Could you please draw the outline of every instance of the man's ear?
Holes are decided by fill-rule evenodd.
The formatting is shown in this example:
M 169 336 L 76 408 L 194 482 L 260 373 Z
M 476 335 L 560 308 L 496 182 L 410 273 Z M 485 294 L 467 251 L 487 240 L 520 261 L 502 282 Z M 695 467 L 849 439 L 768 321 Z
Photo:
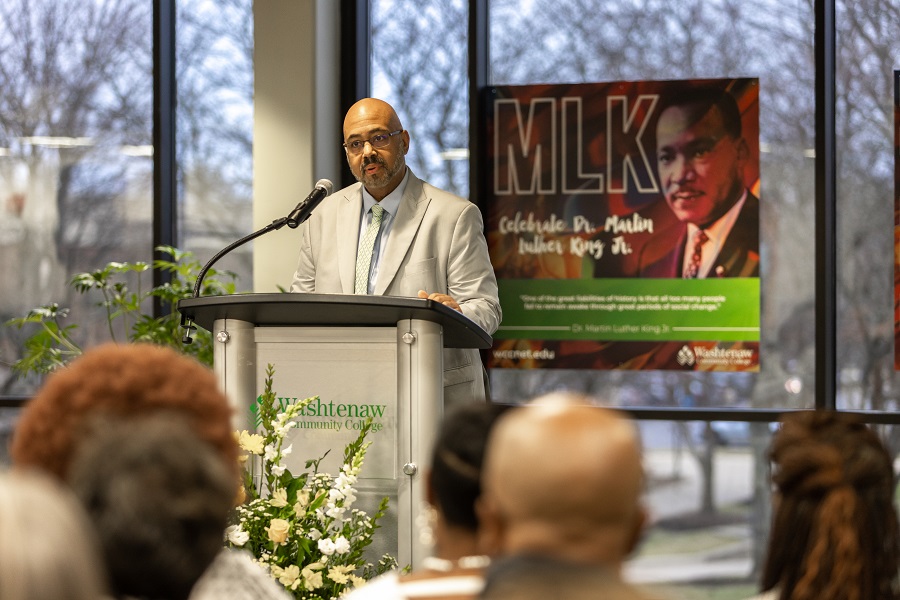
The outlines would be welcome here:
M 505 523 L 496 505 L 489 496 L 483 494 L 476 500 L 475 508 L 478 521 L 477 546 L 479 553 L 491 556 L 497 556 L 502 553 L 505 534 Z
M 401 134 L 402 150 L 403 155 L 406 155 L 408 153 L 410 145 L 410 137 L 408 131 L 404 130 Z
M 625 550 L 625 556 L 629 556 L 635 551 L 641 540 L 648 520 L 648 515 L 646 510 L 643 506 L 639 506 L 635 513 L 629 536 Z

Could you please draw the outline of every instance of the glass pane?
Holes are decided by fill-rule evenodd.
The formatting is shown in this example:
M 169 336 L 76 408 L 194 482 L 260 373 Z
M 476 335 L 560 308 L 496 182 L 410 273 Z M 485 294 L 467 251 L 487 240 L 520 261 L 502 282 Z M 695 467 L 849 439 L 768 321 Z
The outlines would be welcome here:
M 465 197 L 469 195 L 468 142 L 469 117 L 467 59 L 467 1 L 461 0 L 372 0 L 370 7 L 372 88 L 374 97 L 381 98 L 393 106 L 411 137 L 410 150 L 407 156 L 407 164 L 418 177 L 438 187 Z
M 645 501 L 650 517 L 650 525 L 636 554 L 625 565 L 625 576 L 630 580 L 662 592 L 668 597 L 738 599 L 751 597 L 758 588 L 759 570 L 764 555 L 771 512 L 766 451 L 772 434 L 768 423 L 640 421 L 639 425 L 644 443 L 644 463 L 647 482 Z
M 836 147 L 837 165 L 837 239 L 838 319 L 837 328 L 838 408 L 898 411 L 893 339 L 895 313 L 892 309 L 893 234 L 895 186 L 894 111 L 894 74 L 900 55 L 900 40 L 895 33 L 900 17 L 900 4 L 886 0 L 866 0 L 855 2 L 838 0 L 837 5 Z
M 80 295 L 68 283 L 74 274 L 99 268 L 111 261 L 147 261 L 151 259 L 152 175 L 152 4 L 139 0 L 76 2 L 36 2 L 32 0 L 8 0 L 0 4 L 0 148 L 0 322 L 23 316 L 30 308 L 55 303 L 72 310 L 60 325 L 78 324 L 71 337 L 83 348 L 110 339 L 104 311 L 95 305 L 103 298 L 91 293 Z M 0 395 L 27 395 L 37 387 L 37 378 L 18 379 L 10 372 L 10 364 L 21 357 L 26 338 L 39 329 L 31 324 L 22 329 L 6 326 L 0 328 Z
M 9 448 L 16 423 L 19 417 L 20 409 L 4 407 L 0 409 L 0 467 L 8 467 L 11 463 L 11 459 L 9 453 Z
M 199 262 L 205 263 L 221 249 L 252 231 L 253 67 L 253 25 L 252 0 L 179 0 L 176 7 L 177 137 L 179 236 L 181 249 L 192 251 Z M 252 289 L 252 244 L 246 244 L 231 252 L 217 262 L 215 268 L 233 271 L 238 275 L 237 290 Z
M 502 85 L 746 77 L 760 78 L 761 317 L 760 366 L 759 374 L 562 371 L 492 370 L 492 392 L 502 401 L 531 396 L 549 388 L 565 387 L 588 392 L 595 389 L 627 406 L 683 406 L 776 408 L 813 406 L 814 399 L 814 112 L 813 16 L 811 3 L 774 3 L 755 0 L 738 4 L 683 0 L 672 3 L 593 2 L 588 0 L 493 0 L 490 4 L 490 46 L 492 83 Z

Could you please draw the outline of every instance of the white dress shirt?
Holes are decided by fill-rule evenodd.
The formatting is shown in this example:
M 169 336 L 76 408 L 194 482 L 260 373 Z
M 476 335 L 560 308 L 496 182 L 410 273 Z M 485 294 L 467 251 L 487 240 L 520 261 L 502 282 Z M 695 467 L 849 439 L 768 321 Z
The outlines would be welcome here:
M 378 266 L 382 257 L 404 192 L 409 178 L 409 168 L 398 186 L 388 195 L 379 202 L 384 211 L 381 226 L 373 250 L 373 254 L 370 266 L 367 293 L 372 295 L 377 281 Z M 377 202 L 368 191 L 362 185 L 362 212 L 360 216 L 360 225 L 357 248 L 361 241 L 369 224 L 373 217 L 371 209 Z

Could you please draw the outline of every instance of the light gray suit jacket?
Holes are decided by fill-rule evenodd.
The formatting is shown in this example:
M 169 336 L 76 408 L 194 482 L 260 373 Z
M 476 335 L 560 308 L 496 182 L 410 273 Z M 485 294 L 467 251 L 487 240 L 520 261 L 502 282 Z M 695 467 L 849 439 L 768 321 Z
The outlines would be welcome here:
M 416 297 L 419 290 L 448 294 L 459 304 L 463 314 L 491 335 L 497 330 L 502 316 L 496 279 L 489 257 L 480 211 L 473 203 L 421 181 L 410 170 L 408 182 L 379 265 L 374 295 Z M 362 207 L 361 183 L 357 183 L 328 196 L 301 227 L 301 243 L 298 266 L 291 288 L 292 292 L 354 294 L 356 256 Z M 443 355 L 444 405 L 483 400 L 485 396 L 484 372 L 477 349 L 445 349 Z

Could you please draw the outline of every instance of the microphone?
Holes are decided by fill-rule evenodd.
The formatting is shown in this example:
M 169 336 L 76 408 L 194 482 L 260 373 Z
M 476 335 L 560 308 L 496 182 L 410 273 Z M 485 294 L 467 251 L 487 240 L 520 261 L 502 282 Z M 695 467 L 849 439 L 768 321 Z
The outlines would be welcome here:
M 299 203 L 287 217 L 286 223 L 291 229 L 296 228 L 310 217 L 312 212 L 324 198 L 332 193 L 333 189 L 333 185 L 331 181 L 327 179 L 321 179 L 317 181 L 313 190 L 304 200 Z
M 228 245 L 212 257 L 201 269 L 197 275 L 193 289 L 192 298 L 197 299 L 200 295 L 202 282 L 212 265 L 230 251 L 264 234 L 280 229 L 286 224 L 291 228 L 295 228 L 308 219 L 315 207 L 328 195 L 332 193 L 333 185 L 329 179 L 320 179 L 309 196 L 297 205 L 288 217 L 282 217 L 275 220 L 270 224 Z M 192 343 L 192 331 L 197 328 L 193 323 L 193 316 L 183 311 L 179 301 L 178 309 L 182 311 L 181 326 L 186 330 L 183 339 L 184 344 Z

